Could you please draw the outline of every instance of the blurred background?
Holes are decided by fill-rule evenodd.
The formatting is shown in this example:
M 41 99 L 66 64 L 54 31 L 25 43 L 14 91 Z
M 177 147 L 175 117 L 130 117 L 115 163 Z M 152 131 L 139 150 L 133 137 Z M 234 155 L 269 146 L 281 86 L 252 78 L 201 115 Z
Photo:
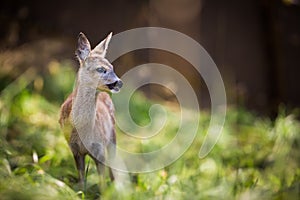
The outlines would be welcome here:
M 300 84 L 298 84 L 298 75 L 300 71 L 300 4 L 298 0 L 248 0 L 244 1 L 234 0 L 225 1 L 217 0 L 125 0 L 103 1 L 90 0 L 82 2 L 62 1 L 11 0 L 2 2 L 0 10 L 0 46 L 1 78 L 0 89 L 4 88 L 9 82 L 29 67 L 34 67 L 40 72 L 44 72 L 51 61 L 56 60 L 74 59 L 74 50 L 76 46 L 76 39 L 79 32 L 84 31 L 94 46 L 111 31 L 117 33 L 134 28 L 148 26 L 155 26 L 173 29 L 188 35 L 200 43 L 209 53 L 217 65 L 224 80 L 229 103 L 245 106 L 261 113 L 274 115 L 278 110 L 278 106 L 281 102 L 291 108 L 298 107 L 300 103 Z M 120 76 L 129 69 L 141 64 L 149 62 L 156 62 L 169 65 L 184 74 L 196 90 L 202 106 L 209 107 L 210 102 L 206 87 L 201 78 L 185 60 L 167 52 L 152 49 L 143 51 L 138 51 L 124 56 L 114 63 L 117 72 Z M 162 91 L 157 96 L 172 100 L 172 95 Z M 152 85 L 152 91 L 160 91 L 159 89 Z M 9 52 L 11 57 L 4 56 Z M 76 68 L 77 63 L 73 63 Z
M 299 120 L 300 92 L 299 76 L 300 68 L 300 0 L 294 0 L 106 0 L 64 1 L 12 0 L 2 0 L 0 10 L 0 199 L 99 199 L 203 199 L 300 199 L 300 124 Z M 129 29 L 149 26 L 164 27 L 184 33 L 200 43 L 207 51 L 215 62 L 224 80 L 228 102 L 226 120 L 221 137 L 207 157 L 199 159 L 197 155 L 205 137 L 210 121 L 210 97 L 202 77 L 187 61 L 172 53 L 160 50 L 151 49 L 139 50 L 125 54 L 113 62 L 115 71 L 120 76 L 135 66 L 151 62 L 164 64 L 174 68 L 186 77 L 197 93 L 201 108 L 201 114 L 190 111 L 200 116 L 199 128 L 193 144 L 181 157 L 169 166 L 151 173 L 130 175 L 131 190 L 119 191 L 110 183 L 105 191 L 99 191 L 96 167 L 86 158 L 88 178 L 83 191 L 77 185 L 78 179 L 72 154 L 58 124 L 60 105 L 72 91 L 78 65 L 74 52 L 77 44 L 77 37 L 80 31 L 85 33 L 94 47 L 111 31 L 116 34 Z M 166 107 L 167 122 L 154 137 L 143 140 L 130 137 L 117 127 L 117 146 L 132 152 L 149 152 L 158 150 L 174 138 L 180 126 L 181 114 L 174 94 L 166 88 L 154 84 L 143 87 L 131 97 L 129 106 L 133 121 L 142 126 L 150 124 L 149 108 L 158 102 Z M 184 124 L 187 128 L 191 127 L 192 119 L 185 119 Z M 124 97 L 114 95 L 112 100 L 122 102 Z M 117 110 L 117 119 L 126 121 Z M 163 121 L 162 117 L 156 115 L 156 120 Z

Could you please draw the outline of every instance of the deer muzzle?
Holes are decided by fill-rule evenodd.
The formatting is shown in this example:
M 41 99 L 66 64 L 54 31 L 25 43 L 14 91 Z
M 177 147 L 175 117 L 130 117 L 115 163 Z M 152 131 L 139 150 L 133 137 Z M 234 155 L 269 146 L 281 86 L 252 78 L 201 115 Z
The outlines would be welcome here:
M 107 88 L 112 92 L 115 93 L 119 92 L 121 87 L 123 86 L 123 82 L 119 79 L 114 82 L 109 84 L 106 84 Z

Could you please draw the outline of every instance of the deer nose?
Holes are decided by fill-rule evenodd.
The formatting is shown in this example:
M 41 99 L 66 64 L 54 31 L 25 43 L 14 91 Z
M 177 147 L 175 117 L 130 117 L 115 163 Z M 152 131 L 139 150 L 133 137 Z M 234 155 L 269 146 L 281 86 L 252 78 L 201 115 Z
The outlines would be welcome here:
M 116 84 L 116 87 L 120 88 L 124 85 L 123 84 L 122 80 L 118 80 Z

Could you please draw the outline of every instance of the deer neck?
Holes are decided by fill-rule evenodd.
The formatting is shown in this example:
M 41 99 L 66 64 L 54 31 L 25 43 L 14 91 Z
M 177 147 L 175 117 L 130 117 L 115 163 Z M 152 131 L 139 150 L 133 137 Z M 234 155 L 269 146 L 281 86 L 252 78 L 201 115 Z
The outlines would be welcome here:
M 71 116 L 73 125 L 77 129 L 78 133 L 81 130 L 85 132 L 85 134 L 92 131 L 94 127 L 95 123 L 96 111 L 96 101 L 97 93 L 96 88 L 85 86 L 80 84 L 80 80 L 79 82 L 78 80 L 73 101 Z

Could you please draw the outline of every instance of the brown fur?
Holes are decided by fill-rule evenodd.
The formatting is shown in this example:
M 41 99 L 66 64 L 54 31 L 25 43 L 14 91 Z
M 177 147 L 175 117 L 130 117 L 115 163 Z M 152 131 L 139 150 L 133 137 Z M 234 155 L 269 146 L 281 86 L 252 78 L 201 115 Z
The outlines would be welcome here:
M 114 156 L 115 152 L 116 137 L 115 132 L 114 106 L 109 94 L 105 92 L 99 92 L 98 88 L 105 88 L 105 90 L 118 91 L 122 84 L 121 80 L 113 73 L 113 67 L 105 58 L 106 51 L 111 37 L 111 34 L 91 51 L 89 42 L 85 36 L 81 33 L 78 40 L 78 46 L 76 53 L 80 63 L 80 68 L 78 73 L 77 84 L 73 93 L 71 93 L 62 105 L 59 122 L 63 130 L 75 160 L 77 169 L 79 173 L 79 181 L 82 186 L 84 182 L 84 176 L 85 164 L 84 159 L 87 154 L 94 159 L 99 174 L 104 178 L 104 164 L 106 156 Z M 117 83 L 110 90 L 108 85 L 113 83 Z M 105 72 L 98 71 L 99 67 L 105 68 Z M 114 178 L 112 172 L 110 168 L 110 176 L 113 181 Z

